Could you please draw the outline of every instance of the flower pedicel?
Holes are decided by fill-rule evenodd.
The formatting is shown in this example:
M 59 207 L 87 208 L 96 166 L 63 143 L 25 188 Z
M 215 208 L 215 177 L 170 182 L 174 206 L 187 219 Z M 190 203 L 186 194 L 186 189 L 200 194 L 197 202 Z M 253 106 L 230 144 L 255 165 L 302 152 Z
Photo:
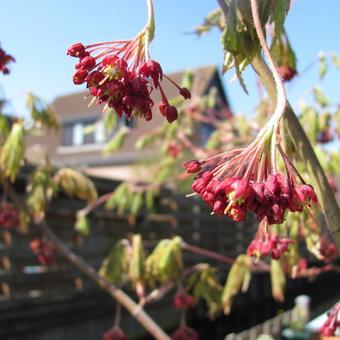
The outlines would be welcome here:
M 69 47 L 67 54 L 80 59 L 75 66 L 76 70 L 73 76 L 73 82 L 77 85 L 85 83 L 90 93 L 98 104 L 105 104 L 116 111 L 120 117 L 125 113 L 129 120 L 132 116 L 141 117 L 148 121 L 152 119 L 152 108 L 154 103 L 150 96 L 154 90 L 159 91 L 161 100 L 158 104 L 159 111 L 170 122 L 175 121 L 178 117 L 178 113 L 175 107 L 170 105 L 161 83 L 164 77 L 178 89 L 179 93 L 183 98 L 188 99 L 191 97 L 190 91 L 186 88 L 181 87 L 174 81 L 163 73 L 161 65 L 150 57 L 149 50 L 149 44 L 152 40 L 154 36 L 154 18 L 153 14 L 152 1 L 149 1 L 149 19 L 147 24 L 143 30 L 137 34 L 136 38 L 129 40 L 121 40 L 91 44 L 86 46 L 81 43 L 76 43 Z

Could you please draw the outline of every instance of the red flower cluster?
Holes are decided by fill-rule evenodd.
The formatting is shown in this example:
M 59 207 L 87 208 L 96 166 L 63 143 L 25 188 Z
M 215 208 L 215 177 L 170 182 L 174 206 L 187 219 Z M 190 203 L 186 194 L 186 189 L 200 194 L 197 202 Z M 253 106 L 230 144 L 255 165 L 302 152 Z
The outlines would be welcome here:
M 247 256 L 253 256 L 258 258 L 262 256 L 270 256 L 274 259 L 279 259 L 283 253 L 288 251 L 288 246 L 295 242 L 288 238 L 281 238 L 277 235 L 273 234 L 271 236 L 268 232 L 263 238 L 255 238 L 250 244 L 247 250 Z
M 57 251 L 55 246 L 52 242 L 39 238 L 35 239 L 30 242 L 30 248 L 37 256 L 38 262 L 42 265 L 49 265 L 55 263 L 56 259 L 56 251 Z
M 318 202 L 312 186 L 305 184 L 298 184 L 290 178 L 280 173 L 273 174 L 269 175 L 265 181 L 260 182 L 249 180 L 243 177 L 227 177 L 223 178 L 216 176 L 214 170 L 208 170 L 201 173 L 194 181 L 192 187 L 195 192 L 203 199 L 212 210 L 214 214 L 221 215 L 225 214 L 231 219 L 235 221 L 245 220 L 248 209 L 256 214 L 259 221 L 266 219 L 269 224 L 278 224 L 284 221 L 286 211 L 289 210 L 293 212 L 302 211 L 305 206 Z M 192 161 L 189 167 L 187 164 L 188 172 L 192 172 L 192 168 L 199 170 L 198 161 Z
M 20 224 L 19 213 L 17 209 L 10 203 L 3 203 L 1 204 L 0 205 L 0 227 L 3 228 L 17 228 Z
M 320 333 L 324 336 L 334 336 L 338 327 L 340 327 L 340 322 L 339 318 L 340 314 L 340 305 L 338 302 L 338 304 L 334 306 L 332 310 L 329 312 L 328 317 L 325 323 L 321 326 L 320 331 Z
M 123 332 L 120 328 L 115 326 L 107 331 L 103 334 L 103 340 L 127 340 L 127 338 Z
M 283 81 L 289 81 L 294 78 L 297 74 L 297 72 L 294 68 L 284 65 L 282 65 L 278 67 L 278 71 Z
M 0 49 L 0 74 L 1 72 L 6 75 L 10 73 L 10 71 L 8 67 L 8 65 L 10 62 L 14 62 L 15 60 L 12 56 L 8 54 L 1 48 Z
M 182 292 L 183 293 L 176 293 L 173 299 L 173 303 L 176 308 L 181 309 L 187 309 L 193 307 L 195 303 L 193 296 Z
M 152 119 L 152 108 L 154 104 L 151 95 L 154 89 L 160 90 L 161 100 L 159 104 L 159 110 L 162 115 L 166 117 L 169 122 L 172 122 L 178 118 L 178 113 L 176 108 L 170 105 L 162 87 L 161 82 L 163 78 L 163 71 L 161 65 L 157 62 L 149 57 L 143 34 L 139 34 L 135 39 L 92 44 L 92 45 L 85 46 L 81 43 L 74 44 L 68 49 L 67 54 L 73 57 L 79 58 L 79 62 L 75 65 L 76 70 L 73 76 L 73 82 L 77 85 L 85 83 L 91 94 L 96 100 L 98 104 L 106 103 L 108 107 L 113 108 L 120 117 L 124 112 L 129 119 L 132 115 L 143 118 L 148 121 Z M 168 79 L 179 90 L 179 94 L 188 100 L 191 96 L 190 91 L 177 85 L 174 81 L 164 74 L 164 78 Z
M 339 252 L 336 245 L 329 240 L 326 236 L 322 236 L 320 242 L 320 250 L 319 248 L 320 253 L 324 259 L 324 260 L 328 261 L 332 261 L 338 254 L 339 256 Z
M 176 332 L 174 332 L 171 336 L 171 339 L 174 340 L 199 340 L 199 334 L 193 329 L 187 326 L 183 326 L 174 331 Z

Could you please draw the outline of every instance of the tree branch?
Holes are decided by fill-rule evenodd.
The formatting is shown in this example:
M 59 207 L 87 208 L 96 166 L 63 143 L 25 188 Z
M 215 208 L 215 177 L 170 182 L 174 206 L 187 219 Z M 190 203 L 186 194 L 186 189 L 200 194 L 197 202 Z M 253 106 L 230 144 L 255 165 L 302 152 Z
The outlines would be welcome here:
M 291 106 L 288 104 L 285 113 L 283 117 L 283 121 L 294 146 L 296 152 L 299 158 L 304 164 L 311 178 L 312 182 L 317 194 L 319 203 L 324 214 L 329 229 L 336 243 L 338 248 L 340 248 L 340 234 L 339 230 L 340 222 L 340 209 L 337 203 L 333 192 L 329 184 L 326 176 L 322 168 L 320 163 L 315 154 L 311 144 Z M 266 89 L 271 100 L 275 103 L 276 97 L 275 82 L 267 66 L 260 56 L 255 56 L 252 61 L 252 65 L 254 69 L 260 77 Z
M 43 219 L 36 221 L 30 213 L 28 209 L 15 193 L 14 189 L 8 184 L 4 184 L 13 202 L 23 210 L 31 217 L 33 222 L 48 239 L 54 243 L 59 253 L 63 256 L 72 264 L 89 278 L 97 284 L 114 298 L 119 303 L 126 308 L 133 317 L 156 339 L 165 340 L 170 340 L 170 338 L 144 310 L 141 306 L 131 299 L 126 293 L 98 274 L 99 273 L 82 258 L 73 252 L 63 241 L 59 239 L 51 229 L 45 219 Z

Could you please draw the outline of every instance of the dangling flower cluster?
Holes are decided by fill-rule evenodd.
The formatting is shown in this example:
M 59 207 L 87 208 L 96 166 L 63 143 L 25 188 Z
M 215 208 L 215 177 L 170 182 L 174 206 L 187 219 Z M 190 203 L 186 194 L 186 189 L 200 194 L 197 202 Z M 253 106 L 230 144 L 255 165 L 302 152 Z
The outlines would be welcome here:
M 30 243 L 30 248 L 37 256 L 38 262 L 42 265 L 50 265 L 56 262 L 56 252 L 57 251 L 55 246 L 52 242 L 45 240 L 41 238 L 33 239 Z
M 278 71 L 283 81 L 287 82 L 294 78 L 297 74 L 297 72 L 294 68 L 284 65 L 282 65 L 278 67 Z
M 247 255 L 258 258 L 262 256 L 270 256 L 274 259 L 279 259 L 283 253 L 287 252 L 290 244 L 294 243 L 294 241 L 288 238 L 284 237 L 280 237 L 273 233 L 271 233 L 268 227 L 268 223 L 266 221 L 262 221 L 259 226 L 258 231 L 254 240 L 250 244 L 247 250 Z
M 16 228 L 18 227 L 20 223 L 19 214 L 18 210 L 10 203 L 4 203 L 0 204 L 0 227 L 3 228 Z
M 173 299 L 173 304 L 176 308 L 181 309 L 187 309 L 193 307 L 195 303 L 194 297 L 191 295 L 187 294 L 183 292 L 179 292 L 181 293 L 176 293 Z
M 15 60 L 12 56 L 8 54 L 1 48 L 0 49 L 0 74 L 1 72 L 5 75 L 9 74 L 10 72 L 8 65 L 10 62 L 14 62 Z
M 106 331 L 103 335 L 103 340 L 126 340 L 127 338 L 121 329 L 117 326 L 114 327 Z
M 279 132 L 272 130 L 272 124 L 267 124 L 258 136 L 248 147 L 219 154 L 201 161 L 193 160 L 183 164 L 188 173 L 198 173 L 192 185 L 193 190 L 201 197 L 212 210 L 213 215 L 226 215 L 234 221 L 241 221 L 245 219 L 248 210 L 256 214 L 258 221 L 266 220 L 269 225 L 282 223 L 288 210 L 292 212 L 301 212 L 304 208 L 309 209 L 310 205 L 318 201 L 312 186 L 306 184 L 288 157 L 277 142 Z M 277 149 L 283 161 L 285 171 L 278 172 L 276 154 Z M 297 183 L 299 178 L 301 184 Z
M 187 326 L 183 326 L 174 331 L 175 332 L 171 335 L 171 339 L 174 340 L 199 340 L 199 334 L 193 329 Z
M 149 23 L 133 40 L 122 40 L 92 44 L 85 46 L 81 43 L 76 43 L 69 47 L 67 54 L 73 57 L 79 58 L 79 62 L 75 65 L 76 70 L 73 76 L 73 82 L 77 85 L 85 83 L 90 93 L 99 104 L 105 103 L 108 107 L 113 108 L 120 117 L 124 112 L 129 119 L 133 116 L 142 117 L 148 121 L 152 119 L 152 108 L 154 103 L 150 96 L 154 90 L 158 90 L 160 94 L 161 100 L 158 105 L 159 111 L 170 123 L 178 118 L 178 113 L 176 108 L 170 105 L 161 83 L 163 76 L 178 89 L 180 95 L 187 99 L 191 97 L 190 91 L 186 88 L 181 87 L 174 81 L 163 73 L 161 65 L 156 61 L 150 58 L 149 51 L 149 44 L 153 37 L 153 24 Z M 151 11 L 151 22 L 153 23 L 153 11 Z
M 324 336 L 335 336 L 337 328 L 339 328 L 340 326 L 340 303 L 338 303 L 329 311 L 327 320 L 326 321 L 321 327 L 320 329 L 320 333 Z

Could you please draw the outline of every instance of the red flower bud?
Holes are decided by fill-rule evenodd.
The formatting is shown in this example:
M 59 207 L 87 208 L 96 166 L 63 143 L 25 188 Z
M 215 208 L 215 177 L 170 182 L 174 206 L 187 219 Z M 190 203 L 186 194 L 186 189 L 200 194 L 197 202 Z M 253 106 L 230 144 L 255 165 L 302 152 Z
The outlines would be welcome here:
M 73 57 L 77 57 L 81 58 L 85 56 L 85 48 L 83 44 L 81 43 L 75 43 L 69 47 L 67 51 L 67 55 L 69 55 Z
M 191 97 L 191 93 L 187 88 L 183 87 L 182 87 L 179 92 L 180 92 L 180 93 L 183 97 L 185 99 L 190 99 Z
M 78 69 L 74 74 L 73 76 L 73 80 L 74 84 L 78 85 L 84 83 L 86 79 L 87 75 L 88 77 L 88 73 L 87 71 L 82 69 Z
M 192 160 L 183 164 L 184 168 L 186 169 L 187 173 L 195 173 L 200 171 L 201 169 L 201 163 L 197 160 Z
M 89 70 L 96 66 L 96 59 L 90 56 L 85 56 L 87 57 L 82 58 L 80 64 L 81 62 L 81 67 L 84 69 Z
M 176 108 L 173 106 L 167 106 L 164 112 L 165 112 L 165 115 L 169 123 L 173 122 L 173 121 L 177 120 L 178 116 L 178 112 Z

